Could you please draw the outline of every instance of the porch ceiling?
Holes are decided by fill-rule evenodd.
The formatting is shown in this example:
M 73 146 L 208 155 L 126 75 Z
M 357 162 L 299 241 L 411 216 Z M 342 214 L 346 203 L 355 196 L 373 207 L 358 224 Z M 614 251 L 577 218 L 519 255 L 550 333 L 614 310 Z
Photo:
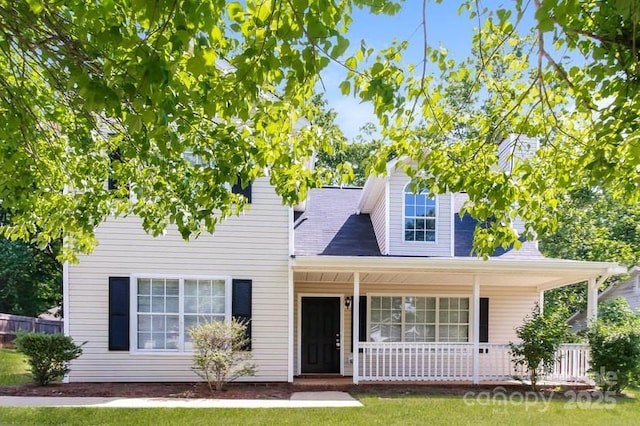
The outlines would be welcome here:
M 478 277 L 481 285 L 513 287 L 535 287 L 540 290 L 544 290 L 560 287 L 594 278 L 624 273 L 627 269 L 613 262 L 590 262 L 553 259 L 519 260 L 492 258 L 485 260 L 478 258 L 435 258 L 321 256 L 300 256 L 292 259 L 295 283 L 309 282 L 320 283 L 349 284 L 353 283 L 353 272 L 360 272 L 360 284 L 419 285 L 473 285 L 474 275 Z

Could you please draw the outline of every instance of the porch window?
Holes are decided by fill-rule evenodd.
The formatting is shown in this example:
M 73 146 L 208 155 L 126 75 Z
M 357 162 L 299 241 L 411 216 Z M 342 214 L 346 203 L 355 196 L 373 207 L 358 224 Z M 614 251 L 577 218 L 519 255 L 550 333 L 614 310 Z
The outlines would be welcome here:
M 469 297 L 400 296 L 371 296 L 370 303 L 370 317 L 369 340 L 376 342 L 468 342 L 469 336 Z
M 414 184 L 410 183 L 405 186 L 404 193 L 404 241 L 432 242 L 436 242 L 436 201 L 435 197 L 430 197 L 428 191 L 424 190 L 418 190 L 414 193 Z
M 188 332 L 189 328 L 206 322 L 223 321 L 230 317 L 230 280 L 225 278 L 190 279 L 182 278 L 138 278 L 136 284 L 136 321 L 135 325 L 136 349 L 143 351 L 188 351 L 192 349 L 191 341 Z

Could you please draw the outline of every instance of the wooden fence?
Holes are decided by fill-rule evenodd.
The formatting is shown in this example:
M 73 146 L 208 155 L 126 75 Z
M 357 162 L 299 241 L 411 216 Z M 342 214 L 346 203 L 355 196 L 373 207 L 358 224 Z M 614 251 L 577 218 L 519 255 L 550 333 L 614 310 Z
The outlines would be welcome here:
M 50 320 L 30 317 L 6 314 L 0 313 L 0 347 L 11 347 L 17 331 L 21 331 L 49 333 L 63 333 L 63 320 Z

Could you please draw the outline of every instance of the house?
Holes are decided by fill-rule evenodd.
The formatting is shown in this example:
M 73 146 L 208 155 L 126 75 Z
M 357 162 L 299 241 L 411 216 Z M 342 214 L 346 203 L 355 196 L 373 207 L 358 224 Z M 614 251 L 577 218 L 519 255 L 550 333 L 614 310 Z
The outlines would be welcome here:
M 598 299 L 599 304 L 606 301 L 615 299 L 622 296 L 627 302 L 630 308 L 637 313 L 640 309 L 640 266 L 634 266 L 629 272 L 629 276 L 626 280 L 616 283 L 599 294 Z M 587 328 L 587 316 L 585 312 L 578 312 L 571 317 L 568 321 L 574 331 L 580 331 Z
M 64 266 L 64 292 L 65 332 L 79 342 L 87 341 L 83 356 L 73 362 L 68 381 L 195 381 L 187 327 L 198 322 L 237 317 L 251 320 L 252 354 L 258 370 L 248 381 L 291 382 L 297 375 L 324 374 L 353 377 L 354 382 L 381 380 L 480 381 L 510 378 L 514 372 L 507 343 L 516 339 L 514 330 L 542 297 L 546 290 L 588 280 L 591 316 L 596 313 L 593 301 L 598 282 L 625 270 L 614 263 L 547 259 L 540 254 L 534 241 L 486 260 L 470 256 L 473 221 L 457 214 L 466 195 L 413 193 L 409 178 L 392 161 L 386 177 L 370 177 L 363 188 L 323 188 L 310 191 L 306 202 L 293 209 L 284 207 L 266 178 L 254 181 L 248 193 L 252 204 L 247 211 L 220 224 L 214 235 L 203 235 L 186 243 L 173 228 L 157 239 L 145 234 L 137 217 L 110 219 L 96 229 L 99 245 L 91 255 L 81 256 L 78 264 Z M 586 347 L 566 345 L 564 361 L 558 368 L 557 378 L 584 378 L 586 366 Z M 517 137 L 509 137 L 500 146 L 500 153 L 516 149 Z

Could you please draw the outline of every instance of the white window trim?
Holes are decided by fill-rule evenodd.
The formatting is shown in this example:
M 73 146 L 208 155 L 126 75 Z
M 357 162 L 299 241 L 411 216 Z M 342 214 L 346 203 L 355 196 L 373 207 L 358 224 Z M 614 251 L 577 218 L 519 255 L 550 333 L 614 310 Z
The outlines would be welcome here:
M 184 281 L 192 279 L 203 280 L 225 280 L 225 322 L 230 322 L 232 317 L 231 313 L 232 309 L 232 277 L 225 275 L 197 275 L 175 274 L 161 274 L 155 273 L 151 274 L 139 273 L 135 273 L 130 276 L 130 352 L 131 354 L 158 355 L 169 355 L 192 354 L 194 351 L 184 348 Z M 178 349 L 142 349 L 138 348 L 138 332 L 137 328 L 138 322 L 137 295 L 137 285 L 138 279 L 175 279 L 179 280 L 179 345 Z
M 402 192 L 402 206 L 401 215 L 402 219 L 401 226 L 402 231 L 401 236 L 401 240 L 403 244 L 414 245 L 437 245 L 438 243 L 439 231 L 438 233 L 439 215 L 439 198 L 436 193 L 433 198 L 435 205 L 435 214 L 434 218 L 435 222 L 434 237 L 434 241 L 410 241 L 405 239 L 406 203 L 405 196 L 407 192 L 409 187 L 413 181 L 409 180 L 403 187 Z M 425 194 L 424 192 L 419 194 Z M 416 195 L 418 194 L 412 193 Z
M 469 343 L 473 342 L 473 320 L 474 316 L 473 295 L 468 293 L 460 294 L 442 294 L 420 293 L 367 293 L 367 312 L 366 341 L 370 343 L 371 327 L 371 297 L 402 297 L 404 301 L 404 297 L 432 297 L 436 298 L 436 320 L 435 324 L 436 330 L 436 340 L 433 342 L 408 342 L 411 343 L 449 343 L 453 344 L 460 343 Z M 467 298 L 469 301 L 469 313 L 467 342 L 444 342 L 439 340 L 439 331 L 440 321 L 439 317 L 440 309 L 440 298 Z M 401 335 L 403 339 L 399 342 L 405 342 L 404 338 L 405 326 L 405 311 L 403 303 L 402 310 L 402 330 Z

